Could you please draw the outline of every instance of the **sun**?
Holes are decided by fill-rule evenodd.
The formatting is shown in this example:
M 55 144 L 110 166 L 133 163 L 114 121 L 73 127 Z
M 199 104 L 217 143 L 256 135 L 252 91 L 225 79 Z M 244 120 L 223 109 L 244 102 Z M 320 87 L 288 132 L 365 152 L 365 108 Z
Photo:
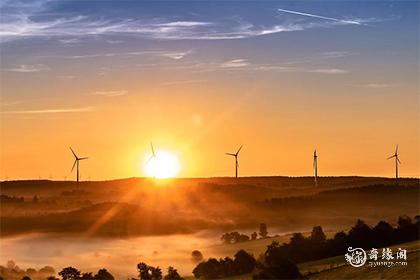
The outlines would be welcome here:
M 168 151 L 162 150 L 157 150 L 154 157 L 147 157 L 146 161 L 144 165 L 144 171 L 147 176 L 160 179 L 163 179 L 175 177 L 179 172 L 181 167 L 178 159 L 175 154 Z

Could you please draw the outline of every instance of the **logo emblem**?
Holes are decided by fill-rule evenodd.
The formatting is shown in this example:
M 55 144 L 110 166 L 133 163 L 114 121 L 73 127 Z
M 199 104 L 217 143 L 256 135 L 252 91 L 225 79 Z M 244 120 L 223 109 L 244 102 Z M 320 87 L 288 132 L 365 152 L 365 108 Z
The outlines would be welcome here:
M 355 248 L 349 247 L 348 249 L 348 253 L 345 254 L 345 258 L 348 263 L 352 266 L 355 267 L 359 267 L 364 265 L 367 259 L 367 256 L 365 251 L 361 248 Z

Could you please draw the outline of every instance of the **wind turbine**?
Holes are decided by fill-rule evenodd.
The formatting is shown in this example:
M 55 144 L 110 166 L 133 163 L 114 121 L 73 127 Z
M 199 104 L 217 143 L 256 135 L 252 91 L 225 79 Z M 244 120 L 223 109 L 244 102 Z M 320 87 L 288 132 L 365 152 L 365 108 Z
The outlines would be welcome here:
M 313 164 L 314 174 L 314 178 L 315 186 L 317 186 L 317 178 L 318 174 L 317 165 L 317 161 L 318 155 L 317 157 L 316 149 L 314 150 L 313 159 Z
M 238 149 L 236 153 L 226 153 L 226 155 L 233 156 L 235 157 L 235 178 L 238 178 L 238 166 L 239 168 L 238 160 L 238 156 L 240 151 L 242 147 L 242 144 L 239 149 Z
M 387 158 L 388 159 L 395 158 L 395 163 L 396 173 L 396 177 L 398 180 L 398 164 L 402 164 L 401 163 L 398 157 L 398 145 L 397 143 L 396 148 L 394 153 L 395 154 Z
M 70 149 L 75 158 L 75 160 L 71 170 L 71 173 L 76 165 L 77 165 L 77 183 L 79 183 L 79 161 L 84 160 L 89 158 L 87 157 L 85 157 L 79 158 L 76 154 L 70 146 Z
M 148 164 L 152 159 L 156 158 L 156 156 L 152 142 L 150 143 L 151 147 L 152 155 L 151 156 L 148 160 L 146 164 Z

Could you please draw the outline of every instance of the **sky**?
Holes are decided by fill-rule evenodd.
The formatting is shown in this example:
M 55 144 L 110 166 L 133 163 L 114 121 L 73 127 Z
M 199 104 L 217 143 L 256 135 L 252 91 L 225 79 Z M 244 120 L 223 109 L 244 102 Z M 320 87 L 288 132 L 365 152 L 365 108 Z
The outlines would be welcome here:
M 399 176 L 420 177 L 419 78 L 419 1 L 95 1 L 1 0 L 0 5 L 0 51 L 1 75 L 0 117 L 1 131 L 0 154 L 0 179 L 50 178 L 55 179 L 74 178 L 75 174 L 70 172 L 73 162 L 70 146 L 81 156 L 90 157 L 81 163 L 81 178 L 96 180 L 143 176 L 145 160 L 151 155 L 150 142 L 159 150 L 166 150 L 176 155 L 181 165 L 179 177 L 233 176 L 235 160 L 224 153 L 236 151 L 243 144 L 239 159 L 239 176 L 268 175 L 303 176 L 312 175 L 312 153 L 317 148 L 318 158 L 318 172 L 320 176 L 352 175 L 394 177 L 394 162 L 388 159 L 398 143 L 401 163 Z

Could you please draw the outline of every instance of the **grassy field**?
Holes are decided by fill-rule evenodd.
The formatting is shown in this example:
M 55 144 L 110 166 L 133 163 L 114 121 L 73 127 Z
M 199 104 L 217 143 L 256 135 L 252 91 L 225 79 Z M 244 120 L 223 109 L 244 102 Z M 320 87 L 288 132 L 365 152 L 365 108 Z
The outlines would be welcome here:
M 344 255 L 299 264 L 298 266 L 302 274 L 306 275 L 307 279 L 332 279 L 336 280 L 341 279 L 420 279 L 419 265 L 420 261 L 420 241 L 411 242 L 393 246 L 389 246 L 395 253 L 399 247 L 408 251 L 407 258 L 408 266 L 382 267 L 370 267 L 366 265 L 360 268 L 355 268 L 349 265 L 345 262 Z M 249 252 L 255 253 L 262 253 L 268 244 L 275 240 L 281 242 L 287 242 L 290 236 L 283 236 L 278 238 L 271 238 L 238 244 L 219 246 L 213 246 L 219 253 L 224 252 L 228 253 L 242 248 Z M 252 275 L 250 274 L 227 278 L 230 280 L 252 280 Z M 196 279 L 193 277 L 188 277 L 185 279 Z M 223 249 L 218 247 L 225 247 Z

